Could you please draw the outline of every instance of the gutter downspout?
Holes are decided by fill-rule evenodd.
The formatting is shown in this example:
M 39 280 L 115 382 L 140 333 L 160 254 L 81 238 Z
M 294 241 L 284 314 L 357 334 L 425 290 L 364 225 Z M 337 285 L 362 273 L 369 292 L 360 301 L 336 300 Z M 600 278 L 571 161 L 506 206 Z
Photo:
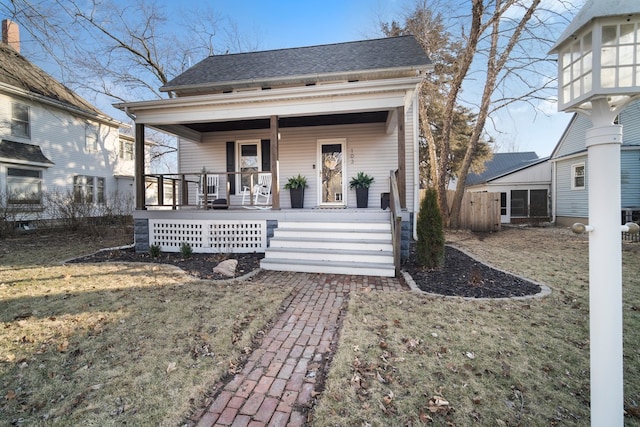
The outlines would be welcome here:
M 557 192 L 556 188 L 557 178 L 557 164 L 555 161 L 551 161 L 552 171 L 552 181 L 551 185 L 552 199 L 551 204 L 552 202 L 552 216 L 551 220 L 552 224 L 556 224 L 557 204 Z

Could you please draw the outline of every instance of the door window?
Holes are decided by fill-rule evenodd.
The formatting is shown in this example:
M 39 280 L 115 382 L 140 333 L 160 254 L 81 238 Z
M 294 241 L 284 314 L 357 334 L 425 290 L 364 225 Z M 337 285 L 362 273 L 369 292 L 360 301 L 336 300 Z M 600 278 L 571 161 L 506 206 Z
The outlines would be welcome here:
M 342 204 L 344 200 L 343 194 L 344 190 L 343 169 L 343 143 L 336 143 L 334 144 L 322 144 L 321 147 L 321 203 L 326 204 Z

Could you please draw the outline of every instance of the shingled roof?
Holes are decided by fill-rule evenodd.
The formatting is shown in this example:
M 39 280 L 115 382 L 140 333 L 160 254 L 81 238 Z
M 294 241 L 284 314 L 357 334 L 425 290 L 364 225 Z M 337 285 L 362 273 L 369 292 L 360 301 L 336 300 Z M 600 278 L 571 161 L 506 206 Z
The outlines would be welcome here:
M 418 70 L 422 71 L 432 63 L 413 36 L 397 37 L 305 47 L 245 53 L 210 56 L 175 78 L 162 87 L 161 91 L 230 90 L 245 87 L 270 87 L 293 84 L 301 85 L 334 80 L 365 80 L 374 76 L 380 78 L 381 73 L 387 73 L 391 76 L 415 76 Z
M 485 163 L 485 170 L 479 174 L 471 173 L 467 176 L 466 185 L 468 186 L 487 183 L 487 182 L 505 175 L 546 160 L 546 158 L 540 159 L 535 152 L 512 152 L 510 153 L 494 153 L 493 157 Z
M 50 99 L 61 104 L 76 108 L 88 113 L 96 115 L 105 115 L 103 113 L 38 67 L 33 64 L 12 48 L 3 43 L 0 43 L 0 82 L 10 86 L 30 92 Z
M 4 160 L 25 162 L 47 164 L 52 165 L 55 164 L 43 154 L 40 146 L 36 145 L 28 144 L 2 139 L 0 142 L 0 159 Z

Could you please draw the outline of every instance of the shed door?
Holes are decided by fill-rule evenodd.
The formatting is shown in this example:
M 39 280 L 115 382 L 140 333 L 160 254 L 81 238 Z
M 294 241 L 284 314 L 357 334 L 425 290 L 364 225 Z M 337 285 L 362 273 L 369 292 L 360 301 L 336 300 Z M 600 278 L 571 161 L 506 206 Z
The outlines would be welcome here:
M 346 202 L 344 197 L 345 193 L 344 167 L 343 154 L 345 151 L 345 140 L 320 140 L 318 146 L 319 157 L 318 161 L 319 181 L 319 204 L 322 206 L 337 206 L 344 207 Z

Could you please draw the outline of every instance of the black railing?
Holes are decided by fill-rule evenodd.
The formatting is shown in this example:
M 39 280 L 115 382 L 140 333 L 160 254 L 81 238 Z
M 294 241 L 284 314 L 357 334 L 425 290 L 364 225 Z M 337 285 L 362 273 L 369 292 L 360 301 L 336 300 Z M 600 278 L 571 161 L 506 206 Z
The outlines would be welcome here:
M 199 172 L 201 173 L 157 174 L 145 174 L 144 198 L 146 207 L 157 208 L 168 208 L 175 209 L 183 207 L 196 207 L 205 209 L 220 208 L 228 208 L 232 206 L 239 206 L 250 207 L 257 206 L 270 208 L 273 203 L 272 196 L 268 197 L 265 203 L 255 203 L 255 191 L 258 180 L 258 174 L 263 174 L 271 172 Z M 207 188 L 207 176 L 218 176 L 216 189 Z M 217 196 L 210 195 L 217 192 Z

